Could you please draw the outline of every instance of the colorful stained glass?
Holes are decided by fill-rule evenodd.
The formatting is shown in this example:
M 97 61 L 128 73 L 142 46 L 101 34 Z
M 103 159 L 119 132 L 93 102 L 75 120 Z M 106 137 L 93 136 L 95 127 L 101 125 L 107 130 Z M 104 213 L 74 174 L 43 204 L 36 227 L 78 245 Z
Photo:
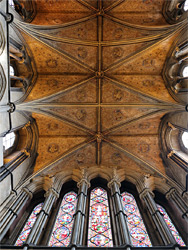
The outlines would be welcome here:
M 185 245 L 181 237 L 173 224 L 165 209 L 161 206 L 157 204 L 158 209 L 161 213 L 163 215 L 164 219 L 166 222 L 169 228 L 173 235 L 176 240 L 177 243 L 182 246 L 186 246 Z
M 39 204 L 34 208 L 25 225 L 21 232 L 21 233 L 18 238 L 15 244 L 17 246 L 22 246 L 25 242 L 35 222 L 37 218 L 37 216 L 40 212 L 42 208 L 43 204 L 44 203 L 41 203 Z
M 99 187 L 98 187 L 94 189 L 93 189 L 90 196 L 90 207 L 89 220 L 88 241 L 88 246 L 91 247 L 111 247 L 113 246 L 111 229 L 110 221 L 109 208 L 107 197 L 107 192 L 103 189 Z
M 138 247 L 150 247 L 152 246 L 143 221 L 139 211 L 138 207 L 134 198 L 133 195 L 130 194 L 126 192 L 125 192 L 123 193 L 122 194 L 122 201 L 125 212 L 125 213 L 127 216 L 128 226 L 132 241 L 133 246 Z
M 61 204 L 54 227 L 53 232 L 52 234 L 49 242 L 49 246 L 59 246 L 67 247 L 70 243 L 71 236 L 73 224 L 74 221 L 73 216 L 75 212 L 77 203 L 77 194 L 74 192 L 68 192 L 64 197 Z

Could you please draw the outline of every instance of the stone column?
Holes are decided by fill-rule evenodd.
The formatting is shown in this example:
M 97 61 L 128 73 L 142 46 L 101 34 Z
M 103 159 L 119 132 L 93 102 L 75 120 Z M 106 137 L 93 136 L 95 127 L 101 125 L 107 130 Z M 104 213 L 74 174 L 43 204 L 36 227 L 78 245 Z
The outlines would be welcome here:
M 171 188 L 166 194 L 165 196 L 167 200 L 172 200 L 178 207 L 182 212 L 182 218 L 186 219 L 187 221 L 188 217 L 188 207 L 184 201 L 176 190 L 175 188 Z
M 56 200 L 59 196 L 59 192 L 60 192 L 62 186 L 62 182 L 61 179 L 54 178 L 51 182 L 49 180 L 48 186 L 50 182 L 51 184 L 45 195 L 45 200 L 42 209 L 38 215 L 36 220 L 26 241 L 26 244 L 32 244 L 37 245 L 41 237 L 45 226 L 48 220 L 49 215 L 54 204 Z
M 81 246 L 83 243 L 83 233 L 85 220 L 86 208 L 87 195 L 87 191 L 90 186 L 90 184 L 87 178 L 85 170 L 83 170 L 84 173 L 82 177 L 83 177 L 77 185 L 79 189 L 78 196 L 77 207 L 76 212 L 74 216 L 74 223 L 72 232 L 71 243 L 69 243 L 73 246 Z
M 111 190 L 112 201 L 114 210 L 114 216 L 115 218 L 118 235 L 119 245 L 126 245 L 128 246 L 132 244 L 130 235 L 127 223 L 127 217 L 124 211 L 122 200 L 119 188 L 120 188 L 120 182 L 115 178 L 113 178 L 108 184 L 108 186 Z
M 23 187 L 20 193 L 16 196 L 16 194 L 13 196 L 16 198 L 14 198 L 6 205 L 1 214 L 1 218 L 0 235 L 0 239 L 1 241 L 9 229 L 15 219 L 17 218 L 20 211 L 25 205 L 27 201 L 33 197 L 33 192 L 34 192 L 36 188 L 36 183 L 34 182 L 32 182 L 27 185 L 28 186 Z
M 163 216 L 158 209 L 156 204 L 154 200 L 154 195 L 153 193 L 147 185 L 145 185 L 145 178 L 144 178 L 137 183 L 137 187 L 139 194 L 140 199 L 144 201 L 146 205 L 147 209 L 151 215 L 151 216 L 158 231 L 165 245 L 172 245 L 176 244 L 176 241 L 172 234 L 163 217 Z

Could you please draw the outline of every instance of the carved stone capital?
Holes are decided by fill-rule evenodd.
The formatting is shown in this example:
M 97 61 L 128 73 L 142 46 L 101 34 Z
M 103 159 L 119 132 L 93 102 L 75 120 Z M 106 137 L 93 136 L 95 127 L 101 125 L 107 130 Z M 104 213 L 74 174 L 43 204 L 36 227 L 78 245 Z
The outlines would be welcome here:
M 167 156 L 169 159 L 174 153 L 173 149 Z
M 28 195 L 31 200 L 33 196 L 33 195 L 32 191 L 27 187 L 23 187 L 23 189 L 22 190 Z
M 165 195 L 166 199 L 168 200 L 172 198 L 172 193 L 173 195 L 176 191 L 175 188 L 171 188 Z
M 30 127 L 31 125 L 31 121 L 30 121 L 26 124 L 25 124 L 24 128 Z
M 149 188 L 146 188 L 140 192 L 139 195 L 140 199 L 144 199 L 146 195 L 147 196 L 149 193 L 152 197 L 153 199 L 155 195 L 154 194 Z
M 47 190 L 44 196 L 46 198 L 50 196 L 51 195 L 57 197 L 55 198 L 59 198 L 59 193 L 53 188 L 51 188 Z
M 86 184 L 89 189 L 90 186 L 90 181 L 89 183 L 88 179 L 84 178 L 82 178 L 77 184 L 78 189 L 84 182 Z
M 115 176 L 114 178 L 112 178 L 108 183 L 107 185 L 110 189 L 114 183 L 116 183 L 120 189 L 121 185 L 121 183 L 119 181 Z

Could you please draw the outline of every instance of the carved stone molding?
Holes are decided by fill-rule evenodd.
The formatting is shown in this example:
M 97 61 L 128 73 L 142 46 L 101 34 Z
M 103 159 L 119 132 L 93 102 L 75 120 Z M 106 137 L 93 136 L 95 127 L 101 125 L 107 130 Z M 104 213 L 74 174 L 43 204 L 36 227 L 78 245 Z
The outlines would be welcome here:
M 0 63 L 0 100 L 1 100 L 4 94 L 6 87 L 6 79 L 4 71 L 2 66 L 1 65 Z

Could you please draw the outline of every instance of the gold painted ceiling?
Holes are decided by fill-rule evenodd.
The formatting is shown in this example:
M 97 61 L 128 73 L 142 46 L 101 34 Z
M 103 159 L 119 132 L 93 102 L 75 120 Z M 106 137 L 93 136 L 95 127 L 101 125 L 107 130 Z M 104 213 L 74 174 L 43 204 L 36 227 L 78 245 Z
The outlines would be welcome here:
M 115 167 L 123 172 L 125 178 L 136 179 L 144 173 L 166 178 L 165 168 L 160 157 L 159 140 L 159 125 L 162 118 L 166 113 L 183 108 L 175 102 L 166 89 L 162 75 L 163 67 L 170 47 L 182 28 L 182 25 L 171 25 L 167 24 L 162 14 L 162 8 L 164 0 L 73 0 L 37 0 L 37 14 L 31 25 L 17 21 L 17 24 L 32 52 L 36 65 L 38 77 L 34 87 L 25 102 L 18 105 L 18 109 L 32 112 L 32 116 L 36 119 L 39 131 L 38 157 L 35 166 L 35 172 L 45 168 L 48 174 L 52 175 L 65 169 L 76 169 L 82 167 L 95 168 L 96 173 Z

